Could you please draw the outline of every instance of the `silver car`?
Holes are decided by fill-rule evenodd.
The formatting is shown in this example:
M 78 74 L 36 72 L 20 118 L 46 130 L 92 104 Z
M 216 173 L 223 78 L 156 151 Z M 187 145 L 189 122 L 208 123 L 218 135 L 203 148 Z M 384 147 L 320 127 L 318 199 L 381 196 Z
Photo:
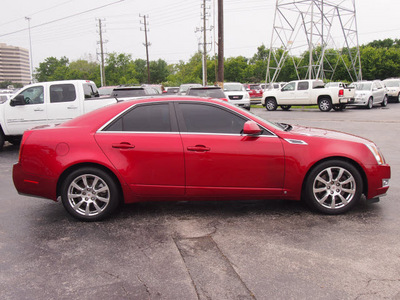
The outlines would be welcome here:
M 356 87 L 355 96 L 355 101 L 348 105 L 357 106 L 362 106 L 366 108 L 371 109 L 374 105 L 379 104 L 382 106 L 386 106 L 388 102 L 387 89 L 385 85 L 382 81 L 378 80 L 372 81 L 364 81 L 356 82 L 352 84 Z

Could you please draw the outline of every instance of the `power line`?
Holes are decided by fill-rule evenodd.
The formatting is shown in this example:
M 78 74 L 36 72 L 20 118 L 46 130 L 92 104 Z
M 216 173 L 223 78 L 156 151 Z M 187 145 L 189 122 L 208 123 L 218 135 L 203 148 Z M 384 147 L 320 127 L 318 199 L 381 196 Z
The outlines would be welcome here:
M 63 20 L 74 17 L 80 15 L 90 12 L 106 7 L 119 3 L 125 1 L 123 0 L 119 0 L 108 4 L 97 7 L 84 11 L 74 14 L 64 17 L 50 21 L 40 24 L 31 27 L 31 29 L 32 29 L 36 28 L 50 24 Z M 0 37 L 2 37 L 25 31 L 29 29 L 25 28 L 16 31 L 0 35 Z

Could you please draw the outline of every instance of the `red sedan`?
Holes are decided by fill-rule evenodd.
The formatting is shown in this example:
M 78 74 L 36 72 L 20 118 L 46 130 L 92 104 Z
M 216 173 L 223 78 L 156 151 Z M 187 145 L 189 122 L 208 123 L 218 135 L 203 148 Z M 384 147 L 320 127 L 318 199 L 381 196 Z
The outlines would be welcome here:
M 343 213 L 355 206 L 363 193 L 369 200 L 385 194 L 389 187 L 390 169 L 376 145 L 371 141 L 351 135 L 332 131 L 269 122 L 227 102 L 214 99 L 179 97 L 163 97 L 122 102 L 88 113 L 58 126 L 39 128 L 25 132 L 21 144 L 19 161 L 13 166 L 13 178 L 15 186 L 19 193 L 37 196 L 61 201 L 68 212 L 76 218 L 87 221 L 99 220 L 109 215 L 119 204 L 150 200 L 251 199 L 280 199 L 305 200 L 310 206 L 318 211 L 329 214 Z

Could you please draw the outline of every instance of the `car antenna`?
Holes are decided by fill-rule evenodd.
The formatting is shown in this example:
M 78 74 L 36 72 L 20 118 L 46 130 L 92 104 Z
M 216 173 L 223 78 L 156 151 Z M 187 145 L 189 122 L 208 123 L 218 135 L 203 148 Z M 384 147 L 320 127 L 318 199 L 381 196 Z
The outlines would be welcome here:
M 117 103 L 122 102 L 122 100 L 120 100 L 116 97 L 118 96 L 114 96 L 115 99 Z

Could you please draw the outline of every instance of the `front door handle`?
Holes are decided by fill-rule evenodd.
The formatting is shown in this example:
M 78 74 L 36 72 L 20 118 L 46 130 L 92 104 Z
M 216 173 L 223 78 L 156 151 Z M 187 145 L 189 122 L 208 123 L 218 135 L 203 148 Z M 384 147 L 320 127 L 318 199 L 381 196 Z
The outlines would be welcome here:
M 127 142 L 122 142 L 120 143 L 114 143 L 112 144 L 112 148 L 123 149 L 131 149 L 135 148 L 135 146 Z
M 195 146 L 188 146 L 187 149 L 188 151 L 205 152 L 212 150 L 210 148 L 203 145 L 197 145 Z

